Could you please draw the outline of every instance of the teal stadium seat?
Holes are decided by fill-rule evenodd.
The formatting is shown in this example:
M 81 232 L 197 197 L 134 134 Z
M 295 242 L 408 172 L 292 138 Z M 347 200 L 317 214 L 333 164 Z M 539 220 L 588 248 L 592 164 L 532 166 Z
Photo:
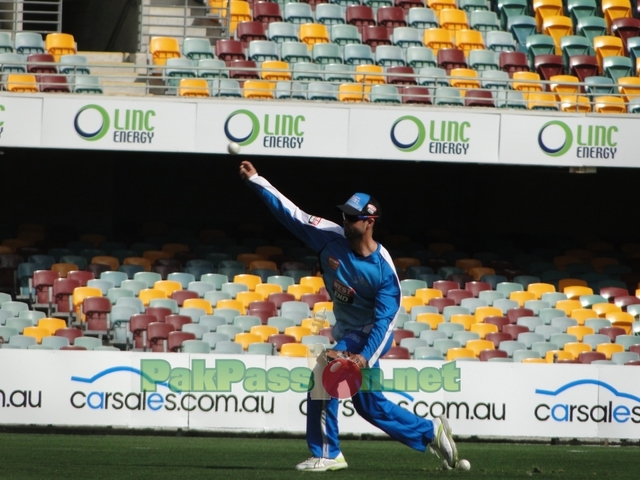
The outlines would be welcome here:
M 406 49 L 413 46 L 418 47 L 423 47 L 423 35 L 422 30 L 414 27 L 404 27 L 400 26 L 394 28 L 391 36 L 391 40 L 394 46 L 395 45 Z
M 272 60 L 279 60 L 279 49 L 278 45 L 275 41 L 267 40 L 254 40 L 248 43 L 247 52 L 248 59 L 257 62 L 262 62 Z
M 575 30 L 579 19 L 585 17 L 589 17 L 597 15 L 597 5 L 596 0 L 567 0 L 566 4 L 566 8 L 572 21 Z
M 313 45 L 311 55 L 312 53 L 313 62 L 324 65 L 334 63 L 343 63 L 342 55 L 340 50 L 340 46 L 334 43 L 318 43 Z
M 496 13 L 492 11 L 485 11 L 478 10 L 470 12 L 469 16 L 469 26 L 473 29 L 481 32 L 486 43 L 486 33 L 493 31 L 498 31 L 501 29 L 500 22 Z
M 308 84 L 307 91 L 307 98 L 310 100 L 335 101 L 338 101 L 338 85 L 328 82 L 313 82 Z
M 607 28 L 605 19 L 598 16 L 588 16 L 579 18 L 575 29 L 577 34 L 585 36 L 592 44 L 595 37 L 607 35 Z
M 35 53 L 37 54 L 46 52 L 44 41 L 41 34 L 34 32 L 20 31 L 15 33 L 13 43 L 16 52 L 22 55 L 27 55 Z
M 437 61 L 432 49 L 422 46 L 411 46 L 406 49 L 406 64 L 416 70 L 426 67 L 437 67 Z
M 447 77 L 446 72 L 443 68 L 437 67 L 424 67 L 419 70 L 418 84 L 425 86 L 434 87 L 449 86 L 449 81 Z
M 344 46 L 343 55 L 345 64 L 350 65 L 371 65 L 375 63 L 371 47 L 369 45 L 361 44 L 348 44 Z
M 591 42 L 586 37 L 579 35 L 569 35 L 561 38 L 560 43 L 563 59 L 564 66 L 566 71 L 569 71 L 569 58 L 576 55 L 595 55 Z
M 401 103 L 401 98 L 397 87 L 393 85 L 384 84 L 377 84 L 372 86 L 369 95 L 369 101 L 373 103 Z
M 526 43 L 526 50 L 530 68 L 533 72 L 535 57 L 539 55 L 550 55 L 555 54 L 556 45 L 553 39 L 550 35 L 538 34 L 527 36 Z
M 434 98 L 434 106 L 464 106 L 464 100 L 459 89 L 452 87 L 441 86 L 441 87 L 436 88 Z
M 315 18 L 316 22 L 326 25 L 345 24 L 345 20 L 344 15 L 340 6 L 336 4 L 332 3 L 321 3 L 316 5 L 315 12 Z
M 482 76 L 482 72 L 489 70 L 500 70 L 498 57 L 498 53 L 491 50 L 483 50 L 479 49 L 477 50 L 471 50 L 468 55 L 468 59 L 467 59 L 469 67 L 478 71 Z
M 507 30 L 512 33 L 518 44 L 517 50 L 524 53 L 527 53 L 526 41 L 527 37 L 537 33 L 536 18 L 526 15 L 515 15 L 508 18 Z
M 359 33 L 357 27 L 353 25 L 339 24 L 335 24 L 331 26 L 330 33 L 330 38 L 331 42 L 341 46 L 352 44 L 361 44 L 361 38 Z
M 380 45 L 376 48 L 374 56 L 376 64 L 384 67 L 399 66 L 403 66 L 406 64 L 402 47 L 391 45 Z
M 285 21 L 295 24 L 314 23 L 314 17 L 311 6 L 307 3 L 285 3 L 283 11 L 283 17 Z
M 290 64 L 294 64 L 300 62 L 311 62 L 312 60 L 308 47 L 305 43 L 299 42 L 285 42 L 280 45 L 280 59 Z M 318 44 L 319 46 L 324 44 Z
M 468 13 L 472 11 L 481 10 L 489 10 L 488 3 L 484 0 L 459 0 L 458 5 L 459 9 L 463 10 Z
M 196 62 L 202 59 L 213 59 L 214 57 L 212 46 L 209 40 L 205 38 L 198 38 L 188 37 L 183 40 L 182 51 L 183 55 L 192 61 Z
M 10 32 L 2 31 L 4 32 L 0 32 L 0 53 L 13 53 L 14 51 L 12 39 Z
M 411 8 L 407 13 L 406 18 L 407 26 L 423 30 L 430 28 L 435 28 L 439 27 L 439 23 L 435 11 L 429 8 L 423 8 L 417 7 L 415 8 Z
M 278 43 L 282 43 L 286 41 L 299 41 L 298 34 L 298 30 L 297 26 L 292 23 L 284 22 L 271 22 L 268 26 L 267 31 L 267 35 L 268 39 L 274 41 Z
M 497 4 L 499 14 L 500 18 L 500 22 L 502 29 L 507 29 L 508 20 L 510 17 L 520 15 L 526 15 L 529 13 L 528 10 L 527 0 L 499 0 Z
M 620 78 L 635 76 L 635 67 L 629 57 L 619 56 L 608 56 L 603 58 L 602 63 L 603 72 L 608 77 L 612 79 L 614 84 L 617 84 Z
M 297 81 L 277 81 L 275 89 L 275 99 L 290 99 L 307 100 L 307 95 L 306 93 L 307 87 L 305 83 Z
M 299 62 L 293 64 L 292 71 L 292 79 L 298 81 L 312 82 L 317 81 L 323 81 L 323 72 L 322 65 L 316 63 L 308 62 Z

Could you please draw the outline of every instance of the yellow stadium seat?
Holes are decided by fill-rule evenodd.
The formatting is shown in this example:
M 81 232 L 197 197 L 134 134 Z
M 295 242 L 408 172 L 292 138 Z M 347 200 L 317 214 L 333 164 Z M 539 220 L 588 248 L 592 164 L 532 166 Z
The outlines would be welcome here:
M 630 99 L 640 97 L 640 78 L 636 77 L 623 77 L 618 79 L 619 89 L 619 93 L 623 95 L 625 102 L 629 102 Z
M 192 298 L 183 300 L 183 308 L 199 308 L 205 311 L 207 315 L 211 315 L 213 312 L 213 307 L 210 301 L 202 298 Z
M 188 97 L 210 97 L 209 85 L 206 79 L 198 78 L 181 78 L 179 83 L 178 92 L 179 96 Z
M 166 291 L 158 289 L 152 288 L 151 289 L 147 288 L 148 289 L 142 289 L 138 294 L 138 298 L 142 301 L 144 306 L 148 306 L 150 301 L 157 298 L 169 298 Z
M 253 291 L 243 291 L 236 294 L 236 299 L 242 302 L 245 309 L 248 309 L 250 303 L 256 301 L 262 301 L 266 299 L 261 293 Z
M 364 84 L 364 93 L 367 94 L 369 93 L 373 84 L 382 84 L 387 83 L 384 74 L 384 67 L 377 65 L 357 65 L 355 69 L 355 76 L 356 82 Z
M 322 43 L 329 43 L 330 39 L 329 32 L 326 25 L 319 23 L 307 23 L 305 24 L 301 24 L 299 28 L 299 35 L 300 41 L 308 45 L 309 50 L 311 50 L 315 44 Z
M 260 74 L 263 80 L 274 81 L 285 81 L 291 79 L 291 73 L 289 69 L 289 65 L 287 62 L 276 60 L 270 60 L 262 62 Z
M 427 7 L 435 11 L 437 16 L 441 11 L 447 9 L 457 9 L 457 5 L 455 0 L 427 0 Z
M 236 260 L 237 260 L 245 264 L 245 268 L 250 268 L 251 263 L 255 262 L 253 261 L 265 260 L 264 256 L 257 253 L 240 253 L 236 256 Z
M 631 17 L 631 4 L 629 0 L 602 0 L 601 5 L 602 10 L 606 23 L 608 31 L 611 32 L 612 21 L 617 18 L 626 18 Z
M 453 68 L 450 73 L 450 85 L 460 89 L 462 96 L 465 96 L 467 89 L 476 89 L 480 88 L 480 83 L 478 79 L 478 74 L 476 70 L 467 68 Z
M 549 86 L 551 91 L 558 94 L 578 94 L 580 91 L 579 78 L 573 75 L 554 75 L 549 78 L 550 82 Z
M 393 260 L 394 265 L 399 273 L 404 272 L 411 266 L 416 266 L 420 265 L 420 259 L 413 257 L 394 257 Z
M 73 292 L 72 297 L 73 312 L 80 317 L 81 320 L 84 320 L 84 316 L 81 311 L 81 305 L 85 298 L 95 296 L 99 297 L 103 296 L 100 288 L 84 286 L 75 288 Z
M 333 306 L 334 306 L 332 301 L 327 301 L 323 302 L 316 302 L 313 307 L 312 311 L 314 314 L 323 310 L 323 309 L 329 311 L 333 311 Z
M 50 331 L 50 335 L 55 335 L 56 331 L 62 328 L 66 328 L 67 324 L 65 320 L 58 318 L 42 318 L 38 320 L 37 326 L 40 327 L 45 328 Z
M 481 278 L 485 275 L 491 275 L 495 274 L 495 269 L 488 267 L 474 267 L 469 269 L 468 274 L 472 276 L 473 276 L 474 280 L 479 282 Z
M 455 323 L 464 325 L 466 331 L 469 331 L 472 324 L 477 322 L 474 315 L 466 314 L 455 314 L 450 317 L 450 323 Z
M 565 288 L 572 286 L 587 286 L 587 282 L 585 280 L 572 278 L 563 278 L 558 281 L 558 291 L 565 293 L 564 292 Z
M 448 8 L 440 11 L 439 14 L 439 23 L 441 28 L 448 30 L 451 42 L 453 42 L 456 38 L 456 32 L 462 30 L 469 30 L 469 23 L 466 12 L 463 10 Z
M 454 48 L 449 31 L 443 28 L 430 28 L 425 30 L 423 36 L 423 40 L 424 46 L 432 49 L 435 56 L 437 56 L 439 50 L 446 48 Z
M 534 293 L 537 299 L 541 299 L 543 293 L 551 293 L 556 291 L 554 284 L 544 283 L 539 283 L 530 283 L 527 287 L 527 291 Z
M 578 299 L 579 301 L 580 296 L 585 295 L 593 295 L 593 289 L 589 287 L 583 286 L 572 285 L 564 288 L 563 293 L 565 293 L 569 299 Z
M 596 257 L 591 260 L 591 264 L 597 272 L 603 273 L 606 266 L 611 265 L 616 265 L 620 263 L 617 259 L 609 257 Z M 619 79 L 619 81 L 621 80 L 623 79 Z
M 624 352 L 626 348 L 622 344 L 610 343 L 603 343 L 596 346 L 596 351 L 603 353 L 606 355 L 607 360 L 610 360 L 613 353 Z
M 416 290 L 414 296 L 421 299 L 426 306 L 432 298 L 442 298 L 443 294 L 441 290 L 436 289 L 432 288 L 420 288 Z
M 606 315 L 613 312 L 622 312 L 622 308 L 617 305 L 603 302 L 604 303 L 597 303 L 592 305 L 591 307 L 594 312 L 596 312 L 599 317 L 606 318 Z
M 423 299 L 417 296 L 403 296 L 401 300 L 401 306 L 404 307 L 407 313 L 410 313 L 412 308 L 415 306 L 421 306 L 426 304 Z
M 163 291 L 168 299 L 175 291 L 182 290 L 182 285 L 179 281 L 165 280 L 161 280 L 154 283 L 153 289 Z
M 589 308 L 579 308 L 571 311 L 570 318 L 575 319 L 578 323 L 578 325 L 584 325 L 586 319 L 593 318 L 598 318 L 598 313 Z
M 566 333 L 571 334 L 576 336 L 579 342 L 582 342 L 584 335 L 591 334 L 595 333 L 593 328 L 582 325 L 568 326 Z
M 311 293 L 315 293 L 313 287 L 306 285 L 294 284 L 287 287 L 287 293 L 293 294 L 296 300 L 300 302 L 302 295 Z
M 573 24 L 571 18 L 560 14 L 560 15 L 548 17 L 543 20 L 543 27 L 542 29 L 543 33 L 552 37 L 556 46 L 556 54 L 561 56 L 562 52 L 560 41 L 563 37 L 573 35 Z
M 551 350 L 546 352 L 545 359 L 547 363 L 553 363 L 557 360 L 574 360 L 575 358 L 572 352 L 561 350 Z
M 233 35 L 237 27 L 237 23 L 243 22 L 252 21 L 251 7 L 250 3 L 246 1 L 236 0 L 231 0 L 230 7 L 230 13 L 229 32 Z
M 558 105 L 557 104 L 556 96 L 552 93 L 548 92 L 531 92 L 526 96 L 527 100 L 527 105 L 530 110 L 557 110 Z
M 416 321 L 429 324 L 432 331 L 433 330 L 437 330 L 437 328 L 440 323 L 444 323 L 445 320 L 443 314 L 435 313 L 428 312 L 426 313 L 421 313 L 416 316 Z
M 562 0 L 534 0 L 532 4 L 535 15 L 537 31 L 541 33 L 543 32 L 543 23 L 546 18 L 563 15 L 563 7 Z
M 573 300 L 568 299 L 564 300 L 560 300 L 556 303 L 555 308 L 564 311 L 567 316 L 570 317 L 573 310 L 582 308 L 582 305 L 579 300 Z
M 526 100 L 528 98 L 528 94 L 532 92 L 543 92 L 543 87 L 539 73 L 533 72 L 519 71 L 513 73 L 513 78 L 512 87 L 514 90 L 522 92 Z
M 246 80 L 242 90 L 244 98 L 261 99 L 273 99 L 274 95 L 275 83 L 269 81 L 263 80 Z
M 159 250 L 145 250 L 142 255 L 144 259 L 145 258 L 148 259 L 152 266 L 154 264 L 156 260 L 161 259 L 166 259 L 171 258 L 171 255 L 167 252 L 166 252 Z
M 249 291 L 255 291 L 256 286 L 262 282 L 261 276 L 250 274 L 239 274 L 234 276 L 233 281 L 235 283 L 246 285 Z
M 151 54 L 153 63 L 155 65 L 162 66 L 166 65 L 166 60 L 170 58 L 180 58 L 181 54 L 179 44 L 177 39 L 172 37 L 157 36 L 151 38 L 149 42 L 149 50 Z
M 319 293 L 321 288 L 325 287 L 324 281 L 322 277 L 318 276 L 306 276 L 301 278 L 300 279 L 299 284 L 305 286 L 309 286 L 313 289 L 313 293 Z
M 227 14 L 228 0 L 208 0 L 211 15 L 226 18 Z
M 338 90 L 338 97 L 339 101 L 346 102 L 360 102 L 364 101 L 364 88 L 363 84 L 359 83 L 344 83 L 339 85 Z
M 486 316 L 502 316 L 503 314 L 501 309 L 496 307 L 488 306 L 481 306 L 477 307 L 474 314 L 477 322 L 482 322 Z
M 267 342 L 270 335 L 278 334 L 279 332 L 278 328 L 272 325 L 256 325 L 251 327 L 250 333 L 258 335 L 261 337 L 263 342 Z
M 291 335 L 296 338 L 296 342 L 300 342 L 303 337 L 311 334 L 311 329 L 306 327 L 298 326 L 292 326 L 285 328 L 284 334 Z
M 76 54 L 76 46 L 74 37 L 70 34 L 56 32 L 47 34 L 45 38 L 45 48 L 47 52 L 54 56 L 56 62 L 59 62 L 62 55 L 67 55 Z
M 256 333 L 246 332 L 242 332 L 236 334 L 234 338 L 234 342 L 242 344 L 244 350 L 246 351 L 250 343 L 260 343 L 264 342 L 263 337 Z
M 314 328 L 313 323 L 315 320 L 315 318 L 306 318 L 301 321 L 300 326 L 304 328 L 308 328 L 309 330 L 313 332 Z M 326 328 L 331 326 L 330 325 L 329 320 L 325 321 L 322 328 Z
M 632 329 L 632 325 L 635 320 L 634 316 L 627 312 L 621 311 L 619 312 L 610 312 L 605 315 L 605 318 L 611 321 L 611 325 L 614 327 L 619 327 L 624 329 L 626 334 L 629 335 L 633 334 Z
M 476 322 L 470 326 L 470 331 L 479 334 L 481 339 L 484 339 L 487 333 L 495 333 L 499 331 L 498 325 L 485 323 L 480 323 Z
M 238 310 L 241 314 L 245 314 L 246 311 L 242 302 L 234 299 L 222 299 L 217 301 L 214 310 L 214 315 L 216 309 L 223 308 L 228 308 Z
M 466 348 L 471 349 L 476 357 L 478 357 L 481 351 L 486 350 L 492 350 L 496 348 L 493 342 L 488 340 L 482 339 L 474 339 L 472 340 L 468 340 L 466 344 Z
M 561 112 L 587 113 L 591 112 L 591 103 L 589 99 L 586 95 L 559 95 L 559 103 Z
M 476 356 L 473 350 L 466 348 L 448 348 L 446 356 L 446 360 L 449 361 L 455 360 L 459 358 L 475 358 Z
M 484 49 L 485 47 L 481 31 L 467 29 L 455 30 L 455 45 L 464 52 L 466 57 L 468 57 L 470 51 L 473 50 Z
M 536 300 L 537 298 L 535 293 L 527 291 L 514 291 L 509 293 L 509 299 L 512 300 L 517 301 L 520 307 L 523 307 L 525 302 L 531 300 Z
M 41 344 L 43 338 L 46 337 L 51 336 L 50 330 L 46 328 L 37 326 L 28 326 L 23 329 L 22 335 L 31 337 L 35 338 L 38 344 Z
M 598 64 L 601 72 L 603 67 L 602 64 L 603 58 L 610 56 L 624 56 L 624 49 L 622 41 L 619 37 L 605 35 L 603 36 L 598 36 L 593 39 L 593 47 L 595 51 Z
M 525 364 L 534 363 L 547 363 L 547 362 L 545 359 L 541 358 L 530 357 L 532 358 L 524 358 L 520 360 L 520 363 L 527 363 Z
M 478 267 L 482 267 L 482 263 L 479 259 L 469 258 L 463 258 L 455 260 L 455 266 L 462 269 L 466 273 L 472 268 Z M 478 73 L 474 71 L 476 75 L 469 75 L 476 78 Z
M 592 347 L 588 344 L 580 342 L 569 342 L 564 344 L 563 350 L 571 354 L 574 359 L 577 359 L 580 353 L 592 351 Z
M 272 293 L 279 293 L 283 291 L 282 286 L 278 284 L 264 283 L 260 283 L 255 286 L 255 292 L 259 293 L 266 299 Z
M 151 271 L 151 262 L 149 259 L 142 257 L 126 257 L 123 261 L 123 265 L 136 265 L 141 267 L 147 272 Z
M 25 74 L 11 73 L 7 75 L 6 86 L 7 91 L 11 92 L 20 93 L 34 93 L 38 92 L 37 82 L 35 75 L 29 74 Z
M 118 270 L 119 264 L 119 260 L 115 257 L 107 255 L 100 255 L 92 257 L 90 264 L 91 263 L 95 264 L 108 265 L 109 269 L 114 271 Z
M 307 357 L 309 353 L 309 349 L 307 345 L 302 344 L 298 343 L 286 343 L 281 346 L 279 354 L 282 356 L 293 357 Z
M 594 98 L 594 110 L 596 113 L 607 114 L 622 114 L 626 113 L 627 109 L 624 99 L 620 97 L 610 96 L 599 96 Z

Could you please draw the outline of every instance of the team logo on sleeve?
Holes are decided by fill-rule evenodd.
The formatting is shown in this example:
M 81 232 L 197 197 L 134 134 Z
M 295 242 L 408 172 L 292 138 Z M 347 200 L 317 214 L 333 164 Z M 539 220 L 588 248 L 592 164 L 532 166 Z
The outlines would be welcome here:
M 355 293 L 354 289 L 342 283 L 337 279 L 333 281 L 333 287 L 332 285 L 334 296 L 333 294 L 333 298 L 344 303 L 353 303 L 354 299 Z
M 329 267 L 334 270 L 337 270 L 340 265 L 340 261 L 334 257 L 333 256 L 329 256 L 327 262 Z
M 320 217 L 314 216 L 310 216 L 308 220 L 308 223 L 312 225 L 316 226 L 321 222 L 322 218 Z

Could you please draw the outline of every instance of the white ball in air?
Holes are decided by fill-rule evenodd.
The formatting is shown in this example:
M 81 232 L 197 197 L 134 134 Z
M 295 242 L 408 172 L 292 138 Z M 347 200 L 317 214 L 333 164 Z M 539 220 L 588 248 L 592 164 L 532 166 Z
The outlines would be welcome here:
M 241 148 L 239 144 L 234 142 L 230 142 L 228 145 L 228 150 L 229 154 L 234 155 L 236 155 L 240 153 Z

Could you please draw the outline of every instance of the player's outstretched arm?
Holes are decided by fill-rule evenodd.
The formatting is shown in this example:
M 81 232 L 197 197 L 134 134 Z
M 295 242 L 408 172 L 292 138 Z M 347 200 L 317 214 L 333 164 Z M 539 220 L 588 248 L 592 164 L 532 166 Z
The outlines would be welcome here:
M 252 176 L 257 175 L 257 171 L 251 162 L 247 161 L 242 161 L 240 164 L 240 171 L 239 171 L 241 179 L 246 181 L 247 180 L 252 177 Z

